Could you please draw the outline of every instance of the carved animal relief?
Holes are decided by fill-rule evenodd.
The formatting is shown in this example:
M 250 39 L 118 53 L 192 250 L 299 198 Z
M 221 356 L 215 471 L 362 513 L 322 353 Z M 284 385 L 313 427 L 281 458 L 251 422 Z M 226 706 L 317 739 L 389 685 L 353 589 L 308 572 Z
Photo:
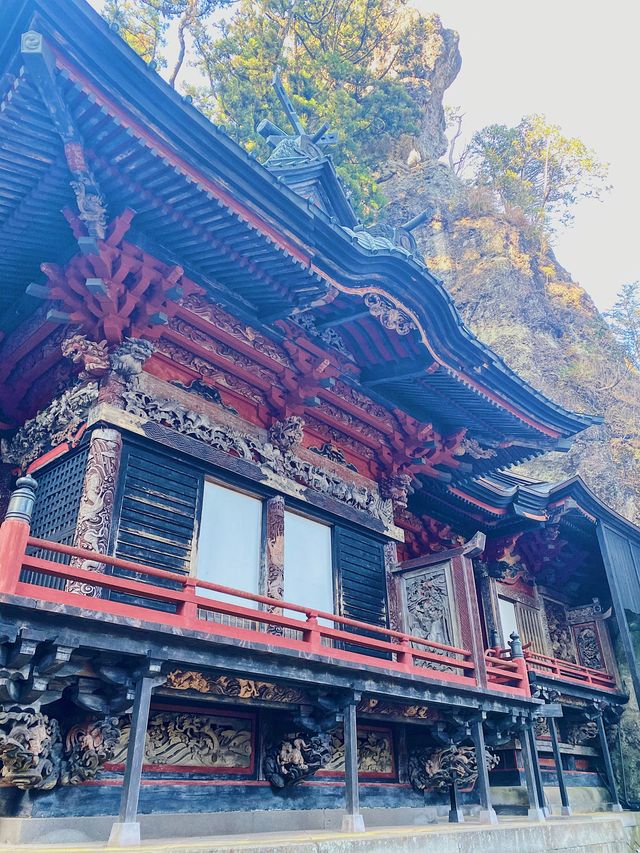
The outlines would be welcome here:
M 475 748 L 471 746 L 459 746 L 453 745 L 448 747 L 439 749 L 419 749 L 412 752 L 409 758 L 409 778 L 414 789 L 418 791 L 430 790 L 445 791 L 454 784 L 462 788 L 472 788 L 479 775 Z M 499 764 L 499 758 L 487 747 L 486 752 L 486 759 L 488 770 L 494 769 Z
M 300 732 L 289 735 L 268 752 L 264 760 L 264 775 L 275 789 L 289 787 L 313 775 L 331 759 L 332 752 L 330 735 L 325 733 L 311 734 L 307 732 Z

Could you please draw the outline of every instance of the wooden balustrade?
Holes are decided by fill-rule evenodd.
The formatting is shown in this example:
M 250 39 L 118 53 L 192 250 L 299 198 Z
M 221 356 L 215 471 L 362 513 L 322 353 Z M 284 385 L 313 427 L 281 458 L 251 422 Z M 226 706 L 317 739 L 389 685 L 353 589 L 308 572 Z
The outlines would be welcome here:
M 525 658 L 529 669 L 539 674 L 563 680 L 586 685 L 605 690 L 616 690 L 615 678 L 608 673 L 527 650 L 526 649 Z
M 26 550 L 64 555 L 88 566 L 68 565 L 28 553 L 22 557 L 20 576 L 11 591 L 19 596 L 81 607 L 84 614 L 104 613 L 185 628 L 209 635 L 212 639 L 224 637 L 249 642 L 253 647 L 274 652 L 285 649 L 311 653 L 334 663 L 348 662 L 476 688 L 476 666 L 468 649 L 428 640 L 302 605 L 220 585 L 201 579 L 66 545 L 29 537 Z M 528 696 L 527 682 L 514 670 L 495 683 L 495 689 Z M 55 589 L 27 579 L 33 573 L 65 580 L 65 589 Z M 212 593 L 247 603 L 236 603 L 209 597 Z M 81 582 L 84 592 L 70 587 L 71 582 Z M 84 594 L 92 587 L 95 595 Z M 158 603 L 166 609 L 157 610 Z

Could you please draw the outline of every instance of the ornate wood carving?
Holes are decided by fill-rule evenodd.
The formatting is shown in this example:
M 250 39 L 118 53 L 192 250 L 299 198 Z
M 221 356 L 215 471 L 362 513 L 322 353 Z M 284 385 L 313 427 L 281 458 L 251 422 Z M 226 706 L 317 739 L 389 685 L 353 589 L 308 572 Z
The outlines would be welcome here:
M 384 328 L 397 332 L 398 335 L 404 336 L 416 329 L 415 324 L 407 314 L 388 299 L 372 292 L 364 296 L 364 302 L 372 316 L 376 317 Z
M 477 755 L 474 747 L 452 745 L 441 749 L 425 748 L 417 749 L 409 755 L 409 780 L 416 791 L 428 790 L 447 791 L 451 785 L 467 788 L 472 788 L 478 777 Z M 499 757 L 486 747 L 486 759 L 488 770 L 494 769 L 499 764 Z
M 408 719 L 436 719 L 438 714 L 427 705 L 405 705 L 385 702 L 374 698 L 362 699 L 357 708 L 358 713 L 362 713 L 388 717 L 398 717 Z
M 312 734 L 306 731 L 291 734 L 281 741 L 266 754 L 263 767 L 265 776 L 274 789 L 278 789 L 292 786 L 312 776 L 330 760 L 332 755 L 331 740 L 331 735 L 327 733 Z
M 66 761 L 60 777 L 61 784 L 78 784 L 95 777 L 99 769 L 107 762 L 112 760 L 116 747 L 121 736 L 118 717 L 107 717 L 101 720 L 89 721 L 75 725 L 67 732 L 64 742 Z
M 267 517 L 266 544 L 266 595 L 272 598 L 283 600 L 284 594 L 284 497 L 276 496 L 267 501 L 266 513 Z M 270 606 L 271 610 L 281 611 L 281 609 Z
M 604 670 L 605 668 L 602 653 L 595 623 L 591 623 L 579 627 L 575 629 L 575 639 L 580 663 L 584 666 L 596 669 Z
M 97 772 L 113 755 L 120 733 L 117 717 L 91 721 L 72 726 L 63 740 L 58 721 L 30 708 L 13 707 L 8 709 L 0 709 L 0 761 L 2 765 L 2 779 L 5 783 L 23 790 L 49 790 L 58 785 L 75 785 L 95 777 Z
M 62 757 L 62 744 L 58 722 L 39 712 L 14 708 L 0 711 L 0 760 L 2 764 L 2 779 L 6 783 L 23 790 L 31 789 L 48 790 L 54 787 L 58 782 Z
M 548 628 L 548 638 L 550 643 L 552 656 L 572 663 L 577 663 L 572 634 L 567 620 L 566 611 L 563 605 L 544 598 L 544 607 Z
M 399 581 L 394 575 L 393 572 L 397 565 L 398 560 L 396 543 L 386 542 L 383 548 L 386 580 L 388 605 L 389 627 L 394 630 L 403 630 L 402 609 L 400 596 L 398 587 Z
M 391 732 L 387 730 L 382 730 L 359 728 L 357 733 L 358 749 L 358 769 L 360 774 L 373 774 L 383 776 L 390 776 L 394 774 L 393 742 Z M 344 772 L 344 735 L 342 729 L 337 729 L 330 733 L 331 756 L 327 763 L 322 767 L 322 771 L 333 772 Z
M 260 439 L 257 434 L 244 433 L 229 426 L 216 423 L 207 415 L 190 411 L 173 401 L 160 399 L 140 388 L 129 388 L 122 392 L 121 397 L 125 410 L 143 421 L 149 420 L 201 441 L 216 449 L 261 466 L 278 476 L 283 476 L 294 482 L 328 495 L 358 510 L 371 514 L 386 523 L 392 523 L 390 502 L 385 500 L 364 485 L 346 482 L 335 474 L 295 456 L 293 452 L 301 439 L 301 420 L 295 416 L 273 424 L 266 441 Z
M 152 765 L 197 768 L 250 770 L 253 757 L 253 727 L 251 717 L 171 711 L 158 711 L 150 715 L 145 746 L 145 763 Z M 121 723 L 121 735 L 111 760 L 117 764 L 125 762 L 131 723 L 126 717 Z
M 303 703 L 309 701 L 302 690 L 288 686 L 283 686 L 272 683 L 227 676 L 209 676 L 197 671 L 174 670 L 167 675 L 166 686 L 173 689 L 182 691 L 191 690 L 211 695 L 217 695 L 242 699 L 259 699 L 267 701 L 295 704 Z
M 309 447 L 309 450 L 330 460 L 331 461 L 344 466 L 355 472 L 358 470 L 356 466 L 346 460 L 343 451 L 339 448 L 330 443 L 324 443 L 319 447 L 313 446 Z
M 96 429 L 91 435 L 82 495 L 78 515 L 74 546 L 105 554 L 108 548 L 114 501 L 122 444 L 121 435 L 114 429 Z M 94 585 L 75 581 L 67 581 L 67 591 L 100 598 L 101 590 Z M 85 570 L 104 571 L 104 565 L 98 561 L 82 560 L 73 557 L 72 564 Z
M 62 342 L 61 351 L 64 356 L 71 359 L 73 363 L 82 365 L 82 369 L 78 376 L 81 381 L 98 378 L 106 374 L 110 366 L 107 341 L 93 342 L 84 335 L 77 334 L 67 338 Z
M 449 644 L 453 642 L 453 629 L 447 577 L 444 567 L 436 567 L 408 574 L 404 578 L 408 630 L 412 635 L 441 643 Z
M 598 735 L 598 730 L 597 723 L 593 720 L 583 720 L 567 725 L 566 730 L 565 738 L 567 742 L 573 745 L 581 745 L 590 740 L 595 739 Z
M 2 461 L 19 466 L 23 470 L 32 462 L 49 449 L 65 442 L 73 445 L 79 438 L 91 406 L 96 402 L 98 395 L 98 387 L 95 382 L 81 385 L 77 385 L 65 391 L 32 419 L 28 420 L 10 440 L 2 439 L 0 445 Z

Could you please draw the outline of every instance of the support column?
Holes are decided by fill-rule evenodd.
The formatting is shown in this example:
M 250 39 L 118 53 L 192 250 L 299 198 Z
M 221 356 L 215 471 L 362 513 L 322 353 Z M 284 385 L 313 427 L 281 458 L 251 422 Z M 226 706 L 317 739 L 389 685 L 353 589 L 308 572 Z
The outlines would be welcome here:
M 476 754 L 476 760 L 478 771 L 478 789 L 481 809 L 480 814 L 480 822 L 485 823 L 494 824 L 498 822 L 497 814 L 492 806 L 490 791 L 490 786 L 486 756 L 486 751 L 482 720 L 477 720 L 471 724 L 471 731 Z
M 561 755 L 559 747 L 556 723 L 553 718 L 548 718 L 548 724 L 557 775 L 561 801 L 561 815 L 566 816 L 571 816 L 572 812 L 570 805 L 564 774 Z
M 619 800 L 613 768 L 604 726 L 603 715 L 599 713 L 596 718 L 601 749 L 604 761 L 608 784 L 612 800 L 611 810 L 617 812 L 622 812 L 622 807 Z
M 544 821 L 545 817 L 543 805 L 539 797 L 538 788 L 536 781 L 531 744 L 529 733 L 531 725 L 530 721 L 522 724 L 519 733 L 519 738 L 523 760 L 529 802 L 528 815 L 529 819 L 539 821 Z
M 266 503 L 266 545 L 265 549 L 266 561 L 266 576 L 264 586 L 265 594 L 271 598 L 283 600 L 284 596 L 284 542 L 285 504 L 283 496 L 276 496 L 269 499 Z M 283 612 L 279 608 L 277 612 Z
M 136 818 L 139 798 L 147 728 L 152 690 L 158 683 L 157 679 L 146 674 L 137 681 L 126 760 L 126 765 L 118 820 L 111 829 L 108 845 L 114 847 L 140 844 L 140 825 Z
M 462 809 L 459 802 L 458 789 L 456 783 L 454 782 L 449 785 L 450 804 L 450 808 L 448 816 L 448 821 L 451 823 L 464 823 L 464 817 Z
M 358 767 L 357 720 L 356 709 L 357 699 L 351 698 L 344 708 L 344 740 L 345 762 L 345 801 L 346 813 L 343 818 L 342 825 L 342 832 L 365 832 L 364 820 L 360 812 L 359 800 Z
M 529 742 L 530 741 L 534 775 L 539 801 L 543 810 L 545 817 L 549 817 L 551 812 L 546 799 L 539 761 L 534 727 L 528 729 Z
M 0 527 L 0 592 L 14 593 L 19 580 L 28 539 L 30 532 L 30 525 L 34 506 L 37 483 L 31 476 L 27 475 L 18 479 L 16 483 L 16 487 L 11 494 L 5 519 Z
M 82 494 L 78 514 L 74 546 L 105 554 L 108 548 L 122 444 L 120 433 L 116 430 L 109 428 L 97 428 L 91 434 Z M 75 580 L 68 580 L 66 586 L 66 590 L 92 597 L 101 597 L 101 588 Z M 94 561 L 72 558 L 71 565 L 87 570 L 104 572 L 104 564 Z

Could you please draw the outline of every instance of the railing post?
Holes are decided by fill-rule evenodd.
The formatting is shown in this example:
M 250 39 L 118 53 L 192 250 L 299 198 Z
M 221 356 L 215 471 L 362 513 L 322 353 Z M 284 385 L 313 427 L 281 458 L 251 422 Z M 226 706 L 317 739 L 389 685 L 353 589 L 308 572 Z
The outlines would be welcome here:
M 196 591 L 197 579 L 194 577 L 186 577 L 182 595 L 182 600 L 179 606 L 179 614 L 187 624 L 198 621 L 198 607 L 196 601 Z
M 321 637 L 319 632 L 318 613 L 311 611 L 307 614 L 307 618 L 303 628 L 303 641 L 308 644 L 311 650 L 320 652 L 322 649 Z
M 396 661 L 398 665 L 408 670 L 410 670 L 413 666 L 413 657 L 411 643 L 408 637 L 404 637 L 400 640 L 399 649 L 396 653 Z
M 359 800 L 358 773 L 358 754 L 356 705 L 360 698 L 358 694 L 350 696 L 344 708 L 344 744 L 345 778 L 345 799 L 346 813 L 343 818 L 342 825 L 342 832 L 364 832 L 365 828 L 363 817 L 360 813 Z
M 530 695 L 528 676 L 528 669 L 523 650 L 521 641 L 518 633 L 514 631 L 510 636 L 509 644 L 511 652 L 511 658 L 517 665 L 522 687 L 527 695 Z
M 27 475 L 18 479 L 15 488 L 10 497 L 8 508 L 5 519 L 0 527 L 0 592 L 13 593 L 19 580 L 30 531 L 30 524 L 34 506 L 37 483 L 31 476 Z

